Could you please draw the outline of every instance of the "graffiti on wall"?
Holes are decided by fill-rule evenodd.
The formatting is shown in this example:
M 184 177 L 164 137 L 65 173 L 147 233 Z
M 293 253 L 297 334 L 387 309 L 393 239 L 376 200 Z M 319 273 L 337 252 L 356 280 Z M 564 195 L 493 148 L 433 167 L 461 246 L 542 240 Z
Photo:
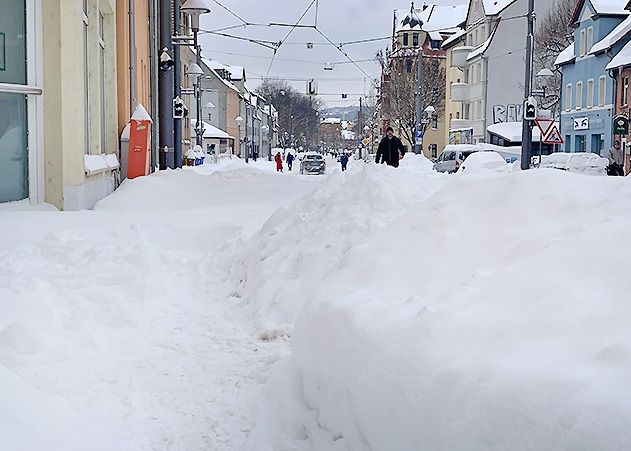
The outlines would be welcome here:
M 523 119 L 523 105 L 519 104 L 511 104 L 509 105 L 495 105 L 493 108 L 493 120 L 495 124 L 499 123 L 510 122 L 521 122 Z

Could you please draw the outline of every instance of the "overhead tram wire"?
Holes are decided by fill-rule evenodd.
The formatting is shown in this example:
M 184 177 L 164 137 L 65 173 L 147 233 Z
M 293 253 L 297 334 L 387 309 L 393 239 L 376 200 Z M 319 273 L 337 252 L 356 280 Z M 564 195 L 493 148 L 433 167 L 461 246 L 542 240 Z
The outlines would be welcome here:
M 248 22 L 241 17 L 226 6 L 217 0 L 213 0 L 213 2 L 229 13 L 231 15 L 241 21 L 244 25 L 248 25 Z
M 270 63 L 266 73 L 266 77 L 270 73 L 277 54 L 278 48 L 280 48 L 286 40 L 290 37 L 294 30 L 295 30 L 317 0 L 312 0 L 311 2 L 297 21 L 287 34 L 284 39 L 281 40 L 274 52 L 270 61 Z
M 316 28 L 316 31 L 323 37 L 333 46 L 339 50 L 349 61 L 367 77 L 372 80 L 374 80 L 371 76 L 352 59 L 348 54 L 348 53 L 343 50 L 342 46 L 337 46 L 328 36 L 323 33 L 320 29 Z

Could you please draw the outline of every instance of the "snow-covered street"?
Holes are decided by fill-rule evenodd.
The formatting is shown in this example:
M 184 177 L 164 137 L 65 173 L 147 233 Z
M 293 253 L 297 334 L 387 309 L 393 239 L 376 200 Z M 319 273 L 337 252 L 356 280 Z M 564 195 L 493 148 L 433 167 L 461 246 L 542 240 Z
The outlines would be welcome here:
M 552 170 L 504 173 L 438 174 L 424 157 L 406 156 L 398 169 L 353 160 L 346 174 L 330 159 L 325 177 L 275 173 L 273 163 L 232 161 L 160 173 L 128 182 L 89 212 L 58 212 L 7 204 L 0 214 L 0 450 L 306 450 L 329 451 L 347 450 L 490 449 L 628 449 L 631 445 L 631 401 L 626 386 L 631 375 L 631 330 L 627 263 L 631 250 L 631 185 L 628 178 L 591 177 Z

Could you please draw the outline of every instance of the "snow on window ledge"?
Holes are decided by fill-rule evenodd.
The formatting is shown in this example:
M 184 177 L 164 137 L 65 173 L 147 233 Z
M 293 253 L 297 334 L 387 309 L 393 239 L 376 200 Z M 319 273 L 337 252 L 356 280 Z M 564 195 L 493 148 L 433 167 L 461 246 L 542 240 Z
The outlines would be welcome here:
M 84 155 L 84 168 L 86 176 L 91 176 L 118 169 L 120 166 L 117 156 L 114 154 L 104 154 L 102 155 Z

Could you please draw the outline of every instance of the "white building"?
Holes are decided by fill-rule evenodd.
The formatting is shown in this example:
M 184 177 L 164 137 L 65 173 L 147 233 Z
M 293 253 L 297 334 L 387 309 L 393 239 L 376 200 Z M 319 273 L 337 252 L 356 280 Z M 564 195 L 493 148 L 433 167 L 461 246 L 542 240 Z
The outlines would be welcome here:
M 490 125 L 507 122 L 520 122 L 523 117 L 525 66 L 525 51 L 526 45 L 528 0 L 470 0 L 466 22 L 463 31 L 443 46 L 452 53 L 451 64 L 463 70 L 463 80 L 451 83 L 450 94 L 452 102 L 461 102 L 462 110 L 456 119 L 452 118 L 450 128 L 454 131 L 471 130 L 474 142 L 485 142 L 489 140 L 488 129 Z M 549 2 L 536 2 L 535 7 L 539 17 L 549 6 Z

